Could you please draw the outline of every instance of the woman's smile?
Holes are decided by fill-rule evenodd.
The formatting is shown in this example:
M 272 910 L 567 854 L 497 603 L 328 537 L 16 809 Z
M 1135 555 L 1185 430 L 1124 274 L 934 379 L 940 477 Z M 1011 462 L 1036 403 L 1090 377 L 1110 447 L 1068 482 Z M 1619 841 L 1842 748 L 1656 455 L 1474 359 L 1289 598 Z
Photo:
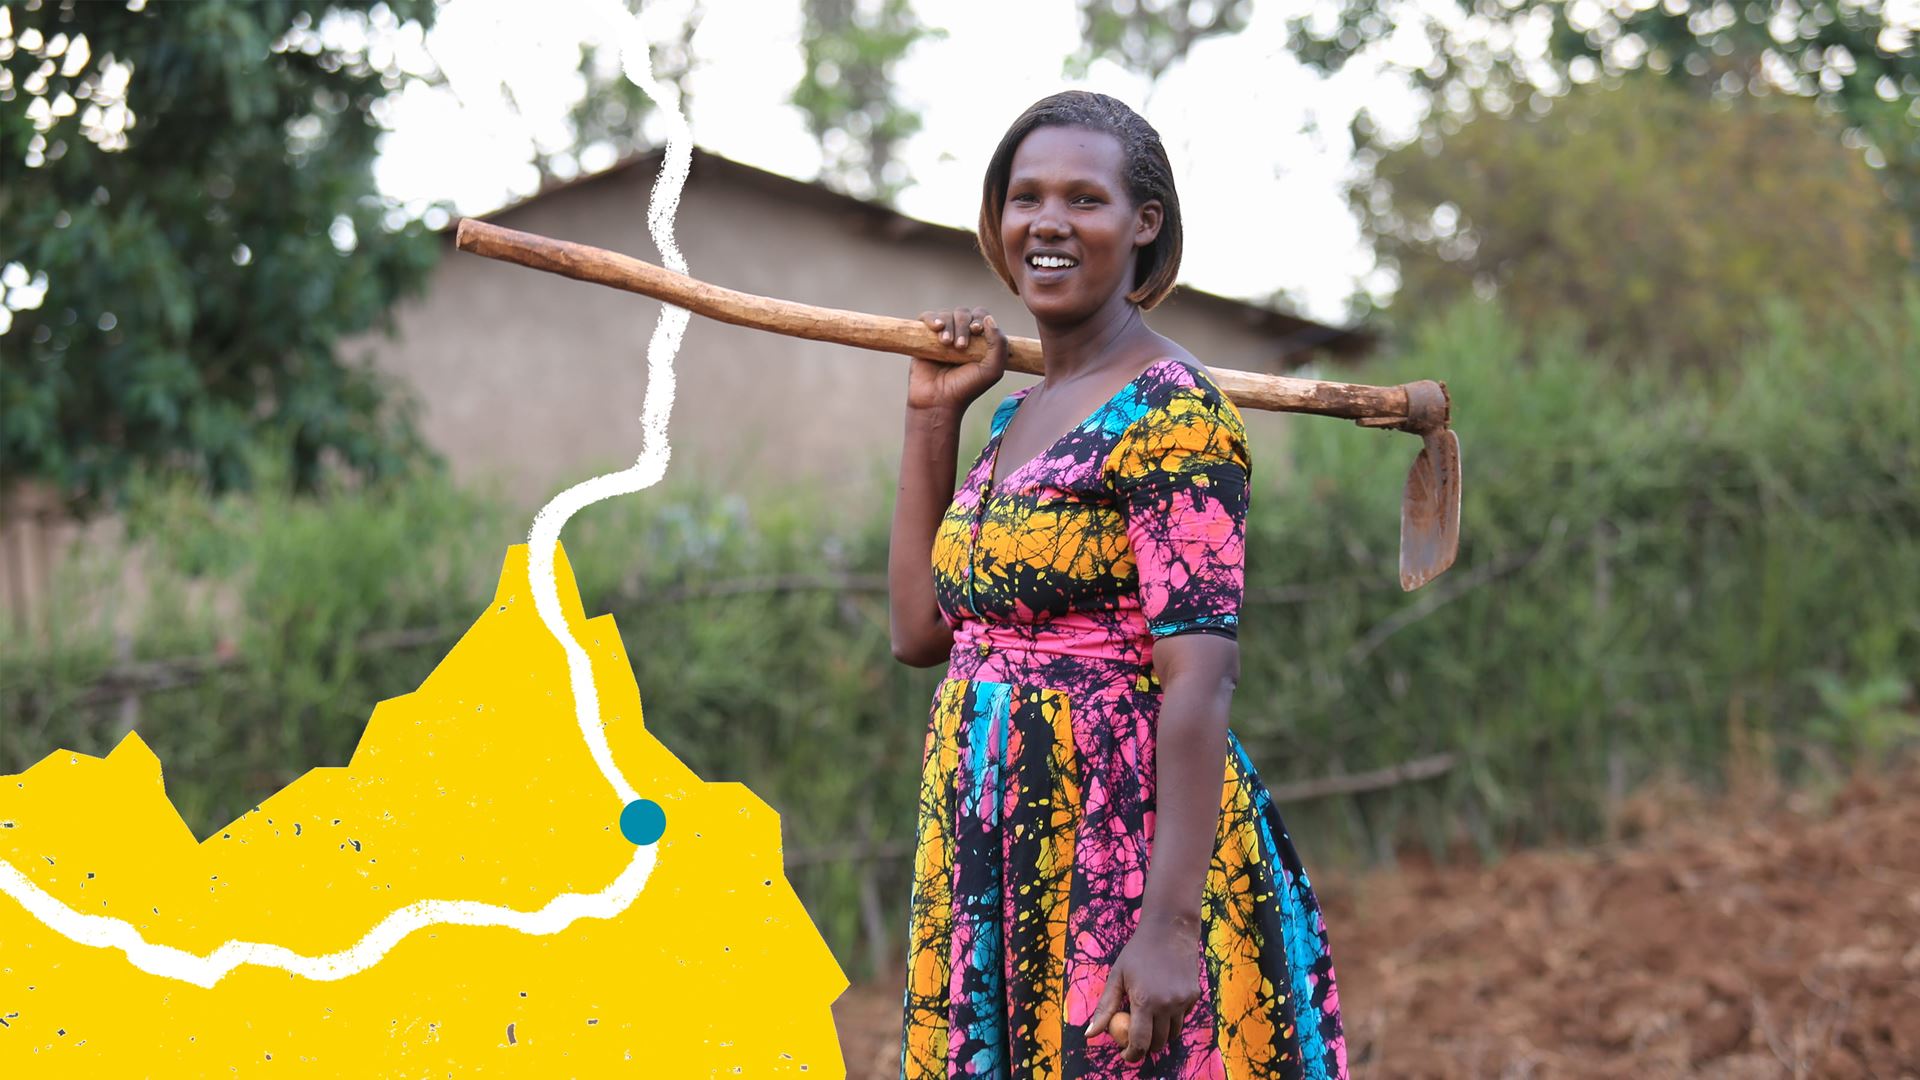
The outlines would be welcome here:
M 1042 249 L 1029 253 L 1026 261 L 1030 278 L 1035 285 L 1044 285 L 1064 280 L 1078 265 L 1078 260 L 1055 249 Z

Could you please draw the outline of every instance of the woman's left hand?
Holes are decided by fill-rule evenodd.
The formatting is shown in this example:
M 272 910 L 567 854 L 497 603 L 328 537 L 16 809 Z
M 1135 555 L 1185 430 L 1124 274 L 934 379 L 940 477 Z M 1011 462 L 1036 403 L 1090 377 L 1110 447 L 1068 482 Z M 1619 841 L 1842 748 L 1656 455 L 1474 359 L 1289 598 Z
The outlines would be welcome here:
M 1113 964 L 1101 999 L 1086 1031 L 1090 1037 L 1105 1030 L 1124 999 L 1130 1006 L 1131 1024 L 1123 1059 L 1133 1064 L 1162 1049 L 1182 1027 L 1185 1018 L 1200 996 L 1201 949 L 1198 917 L 1189 922 L 1142 921 Z

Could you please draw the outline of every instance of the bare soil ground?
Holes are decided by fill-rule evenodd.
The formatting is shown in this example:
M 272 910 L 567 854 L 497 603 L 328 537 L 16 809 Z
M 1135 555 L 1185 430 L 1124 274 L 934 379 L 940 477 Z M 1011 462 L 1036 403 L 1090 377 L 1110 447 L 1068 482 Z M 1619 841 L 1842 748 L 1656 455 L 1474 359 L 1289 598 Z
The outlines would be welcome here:
M 1621 818 L 1634 839 L 1582 850 L 1515 853 L 1493 865 L 1404 859 L 1395 870 L 1315 877 L 1331 930 L 1354 1079 L 1547 1077 L 1920 1078 L 1920 762 L 1895 771 L 1856 778 L 1828 799 L 1755 792 L 1708 807 L 1677 789 L 1638 795 Z M 897 1078 L 900 984 L 891 981 L 852 987 L 834 1006 L 851 1079 Z

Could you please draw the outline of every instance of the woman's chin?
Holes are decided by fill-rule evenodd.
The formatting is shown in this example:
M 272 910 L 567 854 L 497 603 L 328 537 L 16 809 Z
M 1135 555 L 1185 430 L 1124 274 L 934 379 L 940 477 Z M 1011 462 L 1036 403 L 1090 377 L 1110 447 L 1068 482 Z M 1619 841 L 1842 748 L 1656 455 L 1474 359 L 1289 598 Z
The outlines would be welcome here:
M 1076 302 L 1075 298 L 1052 290 L 1028 285 L 1021 290 L 1020 297 L 1035 321 L 1047 323 L 1072 323 L 1081 321 L 1092 313 L 1084 303 Z

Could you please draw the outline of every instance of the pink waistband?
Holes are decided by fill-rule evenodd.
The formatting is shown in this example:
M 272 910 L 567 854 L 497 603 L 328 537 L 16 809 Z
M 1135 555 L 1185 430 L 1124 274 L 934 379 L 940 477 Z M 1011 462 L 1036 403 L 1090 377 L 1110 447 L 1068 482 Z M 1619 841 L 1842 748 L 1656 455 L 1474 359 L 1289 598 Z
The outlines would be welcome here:
M 1013 660 L 1026 657 L 1071 657 L 1113 669 L 1151 673 L 1151 660 L 1140 661 L 1114 656 L 1108 650 L 1090 645 L 1077 649 L 1069 643 L 1051 641 L 1043 645 L 1015 632 L 995 629 L 981 622 L 967 621 L 956 631 L 950 656 L 950 663 L 970 670 L 989 658 L 999 654 Z

